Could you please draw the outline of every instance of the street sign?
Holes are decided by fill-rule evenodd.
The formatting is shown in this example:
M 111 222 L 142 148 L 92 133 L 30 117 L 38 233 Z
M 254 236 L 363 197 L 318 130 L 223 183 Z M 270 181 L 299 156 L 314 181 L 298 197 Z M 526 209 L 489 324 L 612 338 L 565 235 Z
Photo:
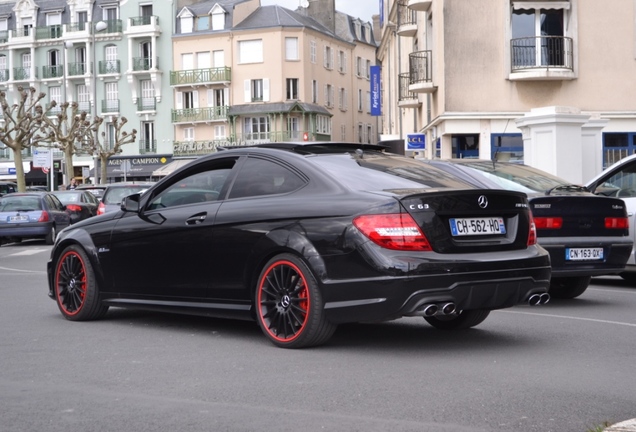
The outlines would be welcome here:
M 33 149 L 33 167 L 40 168 L 51 168 L 51 159 L 50 161 L 51 151 L 48 149 Z

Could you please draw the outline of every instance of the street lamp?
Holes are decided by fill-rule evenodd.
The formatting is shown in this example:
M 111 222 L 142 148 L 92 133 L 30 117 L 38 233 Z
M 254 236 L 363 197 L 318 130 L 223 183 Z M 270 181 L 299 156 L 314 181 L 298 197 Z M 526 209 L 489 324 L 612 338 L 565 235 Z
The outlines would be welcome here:
M 109 26 L 105 21 L 99 21 L 94 26 L 92 33 L 92 79 L 93 101 L 93 122 L 97 116 L 97 76 L 98 68 L 96 58 L 96 33 L 103 31 Z M 95 146 L 94 162 L 95 178 L 95 185 L 100 183 L 98 167 L 99 161 L 99 155 L 97 151 L 98 135 L 98 130 L 95 130 L 94 134 Z

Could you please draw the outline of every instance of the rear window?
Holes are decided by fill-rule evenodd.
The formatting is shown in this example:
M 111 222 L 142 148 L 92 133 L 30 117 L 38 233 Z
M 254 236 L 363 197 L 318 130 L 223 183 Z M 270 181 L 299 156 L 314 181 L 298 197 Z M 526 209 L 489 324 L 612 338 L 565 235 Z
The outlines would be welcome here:
M 498 163 L 494 164 L 490 161 L 477 161 L 468 163 L 463 166 L 473 169 L 476 175 L 480 175 L 490 181 L 505 189 L 523 192 L 544 192 L 560 186 L 565 186 L 569 184 L 566 181 L 550 174 L 526 165 L 516 164 L 504 164 Z
M 41 202 L 38 197 L 16 197 L 4 196 L 0 201 L 0 212 L 19 211 L 29 211 L 42 210 Z
M 312 161 L 328 171 L 335 178 L 355 189 L 384 190 L 420 188 L 473 188 L 472 186 L 442 171 L 409 158 L 377 152 L 366 151 L 362 153 L 353 153 L 346 155 L 323 155 L 312 157 Z

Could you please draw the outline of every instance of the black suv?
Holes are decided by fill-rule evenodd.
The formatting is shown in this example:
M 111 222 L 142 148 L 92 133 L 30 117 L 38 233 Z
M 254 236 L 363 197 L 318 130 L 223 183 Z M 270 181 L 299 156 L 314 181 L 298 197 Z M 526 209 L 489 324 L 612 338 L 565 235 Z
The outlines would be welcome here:
M 10 182 L 0 182 L 0 197 L 6 194 L 14 192 L 17 192 L 18 188 L 16 183 Z

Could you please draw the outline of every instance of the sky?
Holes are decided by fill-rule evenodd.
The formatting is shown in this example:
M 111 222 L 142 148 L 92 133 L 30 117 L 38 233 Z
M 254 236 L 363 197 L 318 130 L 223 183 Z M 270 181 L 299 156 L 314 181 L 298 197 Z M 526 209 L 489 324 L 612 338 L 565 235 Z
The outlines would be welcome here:
M 372 22 L 372 15 L 379 13 L 379 0 L 335 0 L 336 10 L 361 19 L 367 22 Z M 276 4 L 291 10 L 295 10 L 302 2 L 305 7 L 305 0 L 261 0 L 261 5 L 264 6 L 272 5 Z

